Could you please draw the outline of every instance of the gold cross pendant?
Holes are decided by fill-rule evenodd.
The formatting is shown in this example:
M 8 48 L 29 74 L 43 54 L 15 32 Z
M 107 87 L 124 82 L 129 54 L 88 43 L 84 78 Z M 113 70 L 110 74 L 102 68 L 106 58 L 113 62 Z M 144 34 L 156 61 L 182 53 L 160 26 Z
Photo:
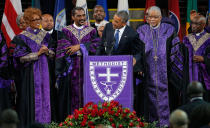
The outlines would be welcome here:
M 156 62 L 157 62 L 158 57 L 157 56 L 156 54 L 154 57 L 153 57 Z

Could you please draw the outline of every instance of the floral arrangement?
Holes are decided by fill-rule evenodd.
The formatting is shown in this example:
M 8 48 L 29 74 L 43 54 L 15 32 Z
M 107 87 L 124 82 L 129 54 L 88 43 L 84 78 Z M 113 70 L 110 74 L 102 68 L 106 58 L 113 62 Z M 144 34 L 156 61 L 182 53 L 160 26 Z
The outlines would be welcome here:
M 110 101 L 112 102 L 107 102 L 96 104 L 95 104 L 92 102 L 87 103 L 84 107 L 74 111 L 73 115 L 69 115 L 65 120 L 65 121 L 59 124 L 60 127 L 68 127 L 75 128 L 82 127 L 91 128 L 95 128 L 99 125 L 102 124 L 106 126 L 110 126 L 114 128 L 118 128 L 131 127 L 143 128 L 144 126 L 144 124 L 141 119 L 136 116 L 136 112 L 134 111 L 131 112 L 129 108 L 122 108 L 122 105 L 118 104 L 120 103 L 116 101 Z

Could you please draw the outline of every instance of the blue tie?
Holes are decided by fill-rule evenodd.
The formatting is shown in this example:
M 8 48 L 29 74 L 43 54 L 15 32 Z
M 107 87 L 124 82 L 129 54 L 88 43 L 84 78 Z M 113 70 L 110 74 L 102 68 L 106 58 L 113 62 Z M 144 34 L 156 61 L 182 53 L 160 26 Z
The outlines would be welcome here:
M 114 44 L 115 51 L 118 47 L 119 43 L 119 32 L 120 32 L 117 28 L 114 38 L 115 36 L 115 46 Z

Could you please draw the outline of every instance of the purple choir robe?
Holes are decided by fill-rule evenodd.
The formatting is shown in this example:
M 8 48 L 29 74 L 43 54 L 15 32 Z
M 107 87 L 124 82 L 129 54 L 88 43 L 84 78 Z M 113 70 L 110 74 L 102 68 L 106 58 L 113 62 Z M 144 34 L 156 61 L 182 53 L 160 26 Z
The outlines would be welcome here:
M 74 25 L 70 25 L 64 28 L 63 27 L 62 33 L 63 32 L 58 41 L 56 52 L 56 71 L 57 80 L 59 91 L 59 113 L 59 120 L 62 121 L 66 118 L 67 115 L 72 113 L 75 109 L 80 109 L 78 108 L 83 107 L 83 60 L 84 54 L 82 51 L 82 49 L 88 50 L 89 54 L 94 54 L 96 51 L 97 43 L 100 39 L 97 37 L 97 33 L 95 29 L 93 27 L 85 26 L 81 29 L 78 29 L 73 26 Z M 76 44 L 80 44 L 80 50 L 76 53 L 73 55 L 69 56 L 66 52 L 65 48 Z
M 5 109 L 10 108 L 11 106 L 11 98 L 9 94 L 10 92 L 11 85 L 13 81 L 14 80 L 11 80 L 8 67 L 9 63 L 8 60 L 8 56 L 7 52 L 8 50 L 6 45 L 7 44 L 2 41 L 1 33 L 0 36 L 0 113 Z
M 209 60 L 210 62 L 210 50 L 209 52 L 210 46 L 210 33 L 208 33 L 204 30 L 199 36 L 195 36 L 197 35 L 193 33 L 188 35 L 189 36 L 184 37 L 183 42 L 187 48 L 188 50 L 189 73 L 189 78 L 190 82 L 194 81 L 198 81 L 204 84 L 206 89 L 209 91 L 210 91 L 210 73 L 209 69 L 210 65 Z M 204 58 L 204 62 L 201 63 L 193 62 L 193 57 L 194 55 L 203 56 Z
M 164 23 L 162 23 L 156 28 L 151 28 L 147 23 L 141 26 L 136 30 L 138 31 L 140 40 L 144 42 L 145 46 L 146 68 L 147 66 L 146 73 L 145 97 L 145 117 L 149 122 L 158 121 L 158 125 L 161 126 L 169 126 L 169 117 L 170 113 L 169 102 L 169 79 L 168 75 L 169 69 L 169 63 L 172 63 L 179 69 L 174 71 L 181 77 L 182 73 L 178 71 L 183 70 L 183 66 L 181 65 L 179 61 L 175 60 L 178 58 L 182 61 L 182 57 L 179 51 L 179 39 L 176 34 L 174 27 L 172 25 Z M 175 67 L 171 65 L 170 67 Z
M 33 122 L 46 123 L 51 123 L 51 116 L 50 93 L 50 78 L 48 64 L 48 58 L 52 57 L 55 55 L 51 39 L 51 36 L 47 33 L 43 31 L 38 29 L 34 30 L 29 27 L 24 31 L 22 32 L 13 39 L 11 43 L 13 47 L 12 52 L 13 50 L 14 66 L 18 74 L 16 75 L 17 83 L 17 111 L 19 115 L 22 126 L 27 125 Z M 42 45 L 47 46 L 49 50 L 48 55 L 44 54 L 38 56 L 38 52 Z

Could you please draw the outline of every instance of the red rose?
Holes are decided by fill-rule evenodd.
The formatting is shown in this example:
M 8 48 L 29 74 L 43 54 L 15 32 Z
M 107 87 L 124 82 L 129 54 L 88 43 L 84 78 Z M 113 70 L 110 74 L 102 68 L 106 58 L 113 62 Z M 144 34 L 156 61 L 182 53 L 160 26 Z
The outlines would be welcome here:
M 112 122 L 113 120 L 113 118 L 109 118 L 109 121 Z
M 141 118 L 138 118 L 137 121 L 140 122 L 141 120 Z
M 131 112 L 135 115 L 136 115 L 136 111 Z
M 116 128 L 116 125 L 113 123 L 110 125 L 114 128 Z
M 140 128 L 142 128 L 138 125 L 135 127 Z
M 91 126 L 90 128 L 95 128 L 95 126 Z
M 89 102 L 83 107 L 88 107 L 94 104 L 92 103 L 94 102 Z
M 81 126 L 85 126 L 86 124 L 86 120 L 84 120 L 81 122 Z
M 127 115 L 128 114 L 123 114 L 122 116 L 124 119 Z
M 83 116 L 84 120 L 87 120 L 89 118 L 87 117 L 89 116 L 85 115 Z
M 129 117 L 130 119 L 134 118 L 134 115 L 130 114 Z
M 144 123 L 143 122 L 139 122 L 140 127 L 144 127 Z
M 93 104 L 93 109 L 97 109 L 98 107 L 98 105 L 96 103 L 94 106 Z
M 125 113 L 129 113 L 130 111 L 127 107 L 125 110 Z
M 64 121 L 64 124 L 67 124 L 67 121 Z
M 95 117 L 96 116 L 96 112 L 92 111 L 91 114 L 92 117 Z
M 104 114 L 104 110 L 102 109 L 101 109 L 98 111 L 98 115 L 101 116 Z
M 102 107 L 106 107 L 108 104 L 109 103 L 105 102 L 102 104 Z
M 71 126 L 73 126 L 73 123 L 71 122 L 68 124 Z
M 119 113 L 117 113 L 114 115 L 118 117 L 119 115 Z
M 62 122 L 61 124 L 60 122 L 59 127 L 63 126 Z
M 119 128 L 123 128 L 123 125 L 121 124 L 117 127 Z
M 130 122 L 129 125 L 131 127 L 135 126 L 134 125 L 133 122 Z
M 90 122 L 89 120 L 88 125 L 90 128 L 93 124 L 93 122 L 91 121 Z

